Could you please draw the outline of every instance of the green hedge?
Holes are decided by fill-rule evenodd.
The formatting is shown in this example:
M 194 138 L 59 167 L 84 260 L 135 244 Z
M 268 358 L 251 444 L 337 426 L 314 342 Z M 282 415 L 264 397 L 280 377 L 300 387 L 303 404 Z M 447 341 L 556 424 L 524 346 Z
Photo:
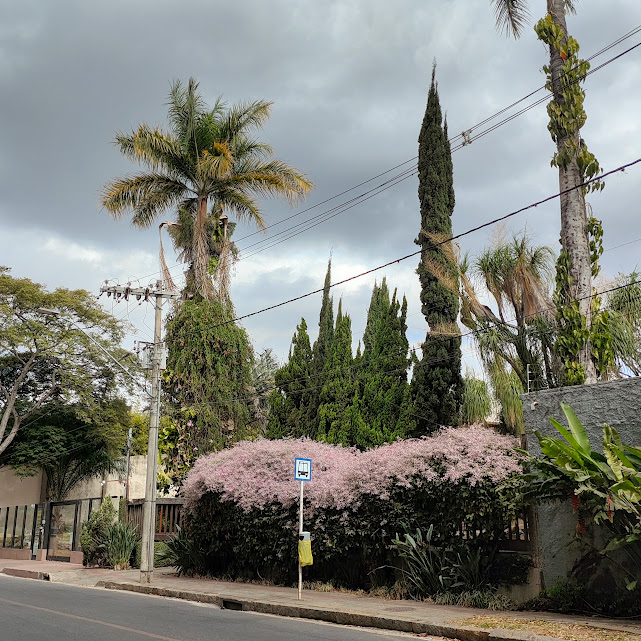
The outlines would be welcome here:
M 392 550 L 392 540 L 406 529 L 426 528 L 434 524 L 434 540 L 440 547 L 455 548 L 464 544 L 482 548 L 489 555 L 495 550 L 506 520 L 520 507 L 521 481 L 518 476 L 498 484 L 486 480 L 477 484 L 436 482 L 394 489 L 386 499 L 364 495 L 357 507 L 344 510 L 318 510 L 305 520 L 304 529 L 311 532 L 314 565 L 304 569 L 305 580 L 329 582 L 335 585 L 354 589 L 393 585 L 397 578 L 398 557 Z M 245 511 L 216 492 L 207 492 L 185 512 L 184 527 L 202 562 L 193 568 L 184 568 L 187 572 L 250 580 L 267 580 L 286 585 L 292 585 L 297 578 L 298 505 L 285 508 L 278 503 Z M 473 535 L 473 540 L 462 541 L 461 527 Z

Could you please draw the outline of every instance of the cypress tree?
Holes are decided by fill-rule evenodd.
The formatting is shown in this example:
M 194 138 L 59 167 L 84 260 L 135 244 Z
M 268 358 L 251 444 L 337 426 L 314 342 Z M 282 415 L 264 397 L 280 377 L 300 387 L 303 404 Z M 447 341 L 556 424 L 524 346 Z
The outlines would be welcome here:
M 380 287 L 375 281 L 370 301 L 370 305 L 368 310 L 366 326 L 363 336 L 364 354 L 366 355 L 372 352 L 377 331 L 382 321 L 388 312 L 390 304 L 389 291 L 385 278 L 384 277 Z
M 463 388 L 461 373 L 461 343 L 456 322 L 459 309 L 457 271 L 444 249 L 436 244 L 441 239 L 450 237 L 452 233 L 451 218 L 455 204 L 451 151 L 447 136 L 447 123 L 443 124 L 434 67 L 425 114 L 419 138 L 418 168 L 419 172 L 419 195 L 421 215 L 421 231 L 415 242 L 421 247 L 421 259 L 417 271 L 420 280 L 422 310 L 429 328 L 422 350 L 422 358 L 416 365 L 412 382 L 415 413 L 419 416 L 416 434 L 430 433 L 442 425 L 457 424 Z
M 380 287 L 375 285 L 371 300 L 364 339 L 365 347 L 359 372 L 360 389 L 358 402 L 362 421 L 361 429 L 357 432 L 353 444 L 363 450 L 395 440 L 415 431 L 407 373 L 410 363 L 406 330 L 407 301 L 404 296 L 402 305 L 398 302 L 396 290 L 390 300 L 385 278 Z
M 320 395 L 326 378 L 326 363 L 329 357 L 334 338 L 333 300 L 330 295 L 331 277 L 331 258 L 329 259 L 324 285 L 321 309 L 319 317 L 319 332 L 318 337 L 313 346 L 310 370 L 310 384 L 307 394 L 303 401 L 306 407 L 307 421 L 307 429 L 311 439 L 316 437 L 320 419 L 318 412 L 320 404 Z
M 343 315 L 341 302 L 339 302 L 334 339 L 324 368 L 324 383 L 320 392 L 318 439 L 333 443 L 341 443 L 345 445 L 351 445 L 352 435 L 344 432 L 344 424 L 345 412 L 352 406 L 356 392 L 356 388 L 353 371 L 351 319 L 348 315 Z M 352 417 L 352 423 L 358 422 Z
M 312 361 L 312 351 L 308 334 L 306 321 L 303 317 L 293 336 L 290 348 L 288 363 L 275 372 L 275 387 L 270 396 L 270 410 L 266 433 L 267 438 L 276 438 L 309 436 L 309 432 L 304 402 L 310 386 L 310 369 Z

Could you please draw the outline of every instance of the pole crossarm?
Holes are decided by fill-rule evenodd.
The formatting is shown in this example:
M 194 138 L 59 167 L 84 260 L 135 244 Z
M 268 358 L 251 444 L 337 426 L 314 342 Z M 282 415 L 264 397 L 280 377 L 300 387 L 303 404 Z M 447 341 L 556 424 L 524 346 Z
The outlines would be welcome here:
M 101 294 L 106 292 L 108 296 L 112 295 L 117 299 L 129 300 L 129 298 L 135 296 L 137 300 L 153 301 L 154 297 L 160 297 L 168 299 L 177 300 L 182 299 L 182 294 L 162 287 L 132 287 L 129 285 L 105 285 L 100 288 Z

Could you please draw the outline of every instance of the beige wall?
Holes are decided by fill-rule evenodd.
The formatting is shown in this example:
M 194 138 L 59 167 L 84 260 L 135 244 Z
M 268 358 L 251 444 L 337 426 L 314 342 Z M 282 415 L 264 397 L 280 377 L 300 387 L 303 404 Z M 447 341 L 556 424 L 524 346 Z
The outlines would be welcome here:
M 42 479 L 42 472 L 35 476 L 22 479 L 16 476 L 13 472 L 11 468 L 7 467 L 0 467 L 0 507 L 36 504 L 40 502 L 40 498 Z
M 42 474 L 24 479 L 15 476 L 10 467 L 0 467 L 0 507 L 40 503 L 40 499 L 42 479 Z M 146 455 L 131 456 L 130 493 L 130 499 L 144 498 L 146 473 Z M 77 485 L 67 498 L 71 499 L 92 498 L 101 497 L 103 493 L 102 477 L 96 477 Z M 104 495 L 121 497 L 125 495 L 125 484 L 119 480 L 119 474 L 114 474 L 106 477 L 107 482 L 104 486 Z M 124 481 L 124 472 L 121 477 Z
M 130 499 L 140 498 L 144 498 L 145 490 L 146 468 L 146 456 L 141 455 L 131 457 L 130 466 Z M 95 477 L 76 486 L 67 499 L 93 498 L 102 496 L 103 490 L 102 477 Z M 125 476 L 124 471 L 121 475 L 117 474 L 110 474 L 105 477 L 104 494 L 113 497 L 118 497 L 125 496 L 125 484 L 123 483 Z

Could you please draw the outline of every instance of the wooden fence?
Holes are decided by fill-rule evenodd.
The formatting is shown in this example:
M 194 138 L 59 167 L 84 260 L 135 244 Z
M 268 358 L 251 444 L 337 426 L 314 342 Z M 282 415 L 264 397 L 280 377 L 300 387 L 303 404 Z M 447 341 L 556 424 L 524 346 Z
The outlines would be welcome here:
M 177 534 L 178 530 L 182 523 L 182 511 L 183 499 L 177 498 L 158 498 L 156 501 L 156 527 L 154 540 L 159 541 L 165 540 L 171 536 Z M 144 499 L 130 500 L 127 506 L 127 521 L 137 527 L 139 533 L 143 531 L 143 519 Z

